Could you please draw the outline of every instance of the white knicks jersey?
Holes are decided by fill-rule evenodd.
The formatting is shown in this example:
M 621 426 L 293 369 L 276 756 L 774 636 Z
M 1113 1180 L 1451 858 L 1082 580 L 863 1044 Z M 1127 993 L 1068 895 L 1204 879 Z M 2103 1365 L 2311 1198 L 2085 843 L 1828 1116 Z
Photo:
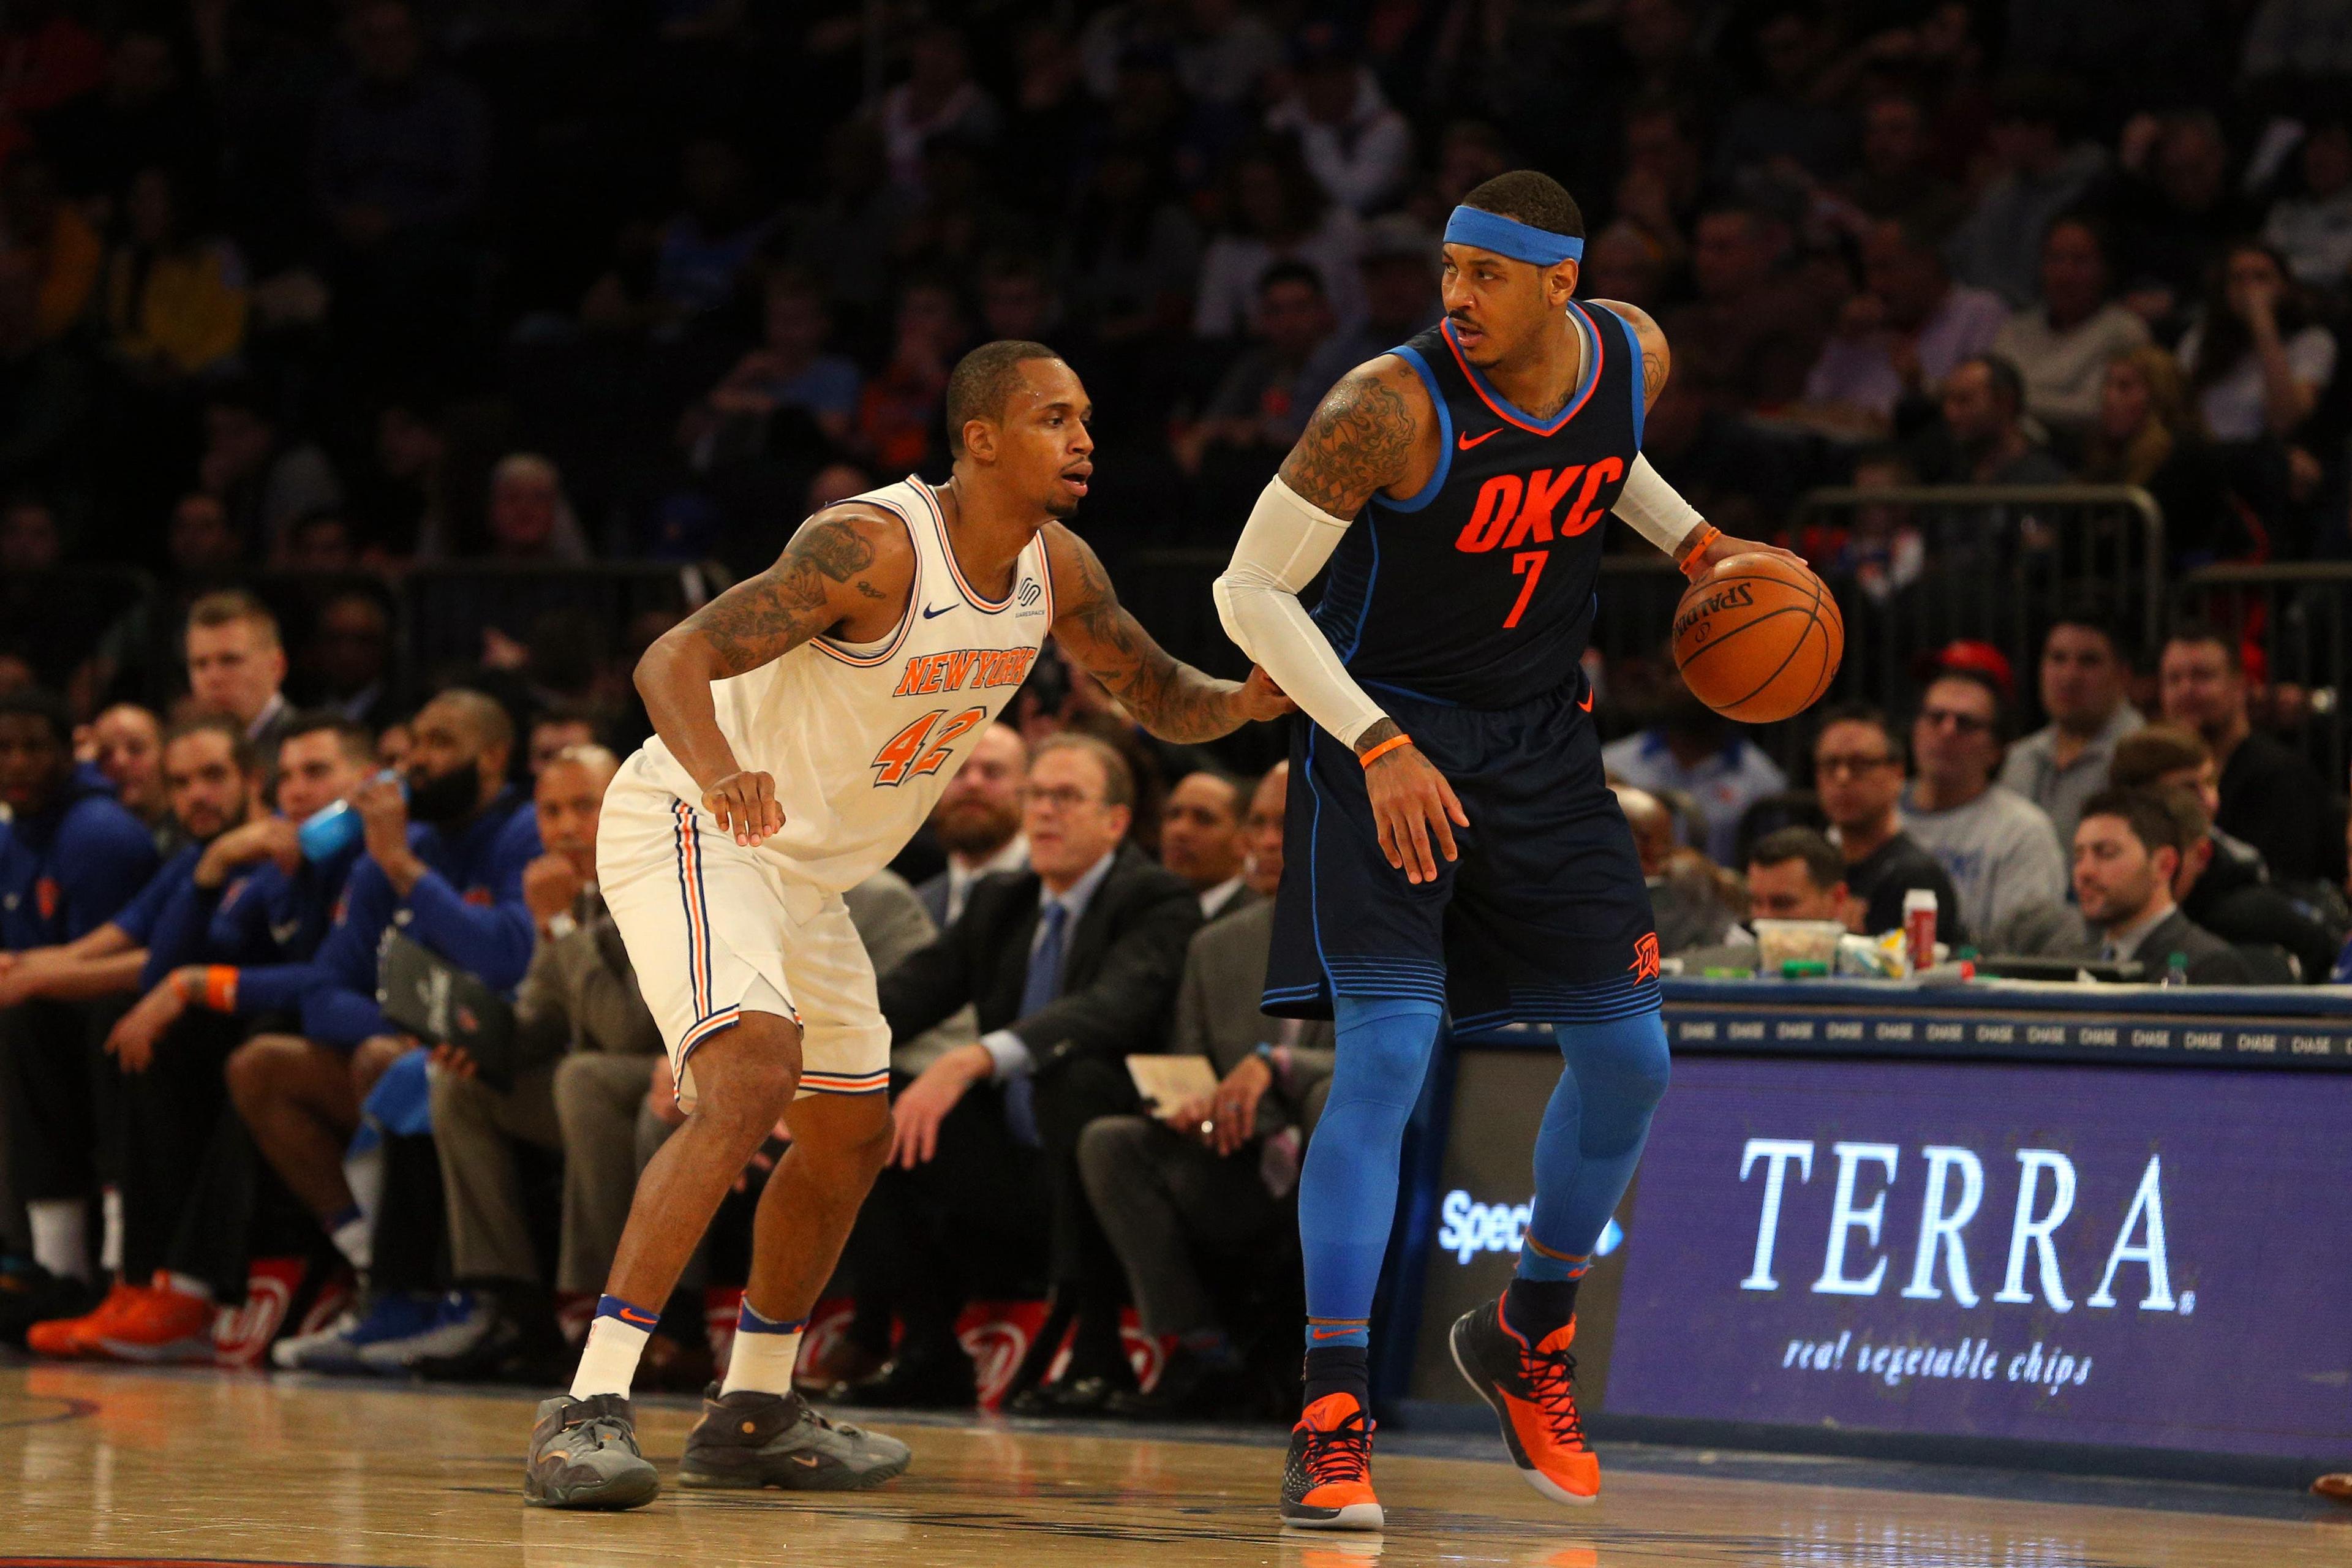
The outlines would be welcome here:
M 1054 620 L 1054 599 L 1043 535 L 1022 550 L 1007 598 L 990 602 L 965 583 L 950 548 L 943 514 L 930 487 L 913 478 L 854 499 L 894 513 L 907 525 L 917 563 L 905 617 L 888 639 L 862 646 L 820 637 L 757 669 L 711 684 L 719 725 L 743 769 L 770 773 L 785 825 L 761 847 L 783 861 L 787 874 L 839 892 L 884 868 L 914 834 L 987 726 L 1027 678 Z M 624 768 L 622 777 L 659 787 L 699 807 L 702 791 L 656 735 Z

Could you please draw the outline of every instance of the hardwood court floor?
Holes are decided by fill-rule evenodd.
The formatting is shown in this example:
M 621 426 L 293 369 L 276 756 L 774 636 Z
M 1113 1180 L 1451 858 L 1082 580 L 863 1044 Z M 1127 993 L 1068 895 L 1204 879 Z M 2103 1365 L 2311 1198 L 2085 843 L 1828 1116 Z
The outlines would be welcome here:
M 517 1490 L 529 1396 L 226 1374 L 0 1364 L 0 1564 L 54 1562 L 363 1564 L 374 1568 L 729 1568 L 744 1565 L 1104 1568 L 1133 1563 L 1305 1568 L 1498 1563 L 1539 1568 L 1779 1565 L 1834 1568 L 2262 1568 L 2352 1562 L 2352 1511 L 2264 1494 L 2022 1480 L 2013 1496 L 1970 1495 L 1916 1471 L 1895 1488 L 1850 1484 L 1872 1468 L 1811 1461 L 1737 1460 L 1727 1476 L 1687 1451 L 1650 1451 L 1612 1468 L 1601 1505 L 1570 1512 L 1542 1500 L 1497 1459 L 1385 1452 L 1376 1470 L 1391 1525 L 1383 1537 L 1348 1540 L 1282 1533 L 1269 1506 L 1281 1451 L 1266 1443 L 1037 1429 L 1003 1423 L 893 1424 L 916 1445 L 915 1469 L 882 1490 L 826 1500 L 667 1489 L 652 1506 L 627 1515 L 583 1516 L 524 1508 Z M 667 1473 L 693 1415 L 688 1401 L 642 1405 L 641 1432 Z M 1454 1442 L 1460 1454 L 1500 1451 Z

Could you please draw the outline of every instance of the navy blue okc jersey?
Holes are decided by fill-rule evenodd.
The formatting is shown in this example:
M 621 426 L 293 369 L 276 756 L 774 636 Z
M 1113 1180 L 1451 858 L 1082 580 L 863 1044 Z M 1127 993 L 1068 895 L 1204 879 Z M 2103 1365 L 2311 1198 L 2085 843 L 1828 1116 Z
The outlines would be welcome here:
M 1434 405 L 1442 448 L 1438 468 L 1423 489 L 1402 502 L 1377 493 L 1335 552 L 1315 618 L 1354 678 L 1441 701 L 1477 709 L 1507 709 L 1534 700 L 1576 679 L 1591 630 L 1605 519 L 1639 449 L 1644 400 L 1641 356 L 1631 325 L 1611 311 L 1571 302 L 1569 312 L 1585 344 L 1583 381 L 1558 413 L 1541 421 L 1515 409 L 1462 357 L 1444 322 L 1393 351 L 1420 374 Z

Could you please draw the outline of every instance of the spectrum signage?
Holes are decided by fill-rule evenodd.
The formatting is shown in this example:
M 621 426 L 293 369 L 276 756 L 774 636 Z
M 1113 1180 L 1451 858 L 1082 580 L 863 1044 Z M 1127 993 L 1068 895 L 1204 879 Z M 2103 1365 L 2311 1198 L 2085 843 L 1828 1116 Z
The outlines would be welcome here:
M 2352 1456 L 2352 1205 L 2343 1195 L 2352 1137 L 2352 1077 L 2172 1069 L 1683 1057 L 1654 1128 L 1627 1230 L 1606 1406 L 1612 1413 L 2313 1458 Z

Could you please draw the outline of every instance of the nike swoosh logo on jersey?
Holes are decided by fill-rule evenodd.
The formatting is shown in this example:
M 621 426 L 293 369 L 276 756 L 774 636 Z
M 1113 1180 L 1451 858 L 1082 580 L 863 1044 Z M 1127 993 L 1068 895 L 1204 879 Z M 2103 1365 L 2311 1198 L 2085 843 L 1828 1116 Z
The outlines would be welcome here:
M 923 609 L 922 614 L 923 618 L 928 619 L 948 613 L 955 607 L 953 604 L 935 609 L 927 607 Z
M 1474 437 L 1465 432 L 1460 435 L 1457 439 L 1458 449 L 1466 451 L 1499 433 L 1502 427 L 1496 426 Z
M 1592 710 L 1593 703 L 1593 695 L 1590 690 L 1580 699 L 1578 704 L 1580 710 L 1589 713 Z

